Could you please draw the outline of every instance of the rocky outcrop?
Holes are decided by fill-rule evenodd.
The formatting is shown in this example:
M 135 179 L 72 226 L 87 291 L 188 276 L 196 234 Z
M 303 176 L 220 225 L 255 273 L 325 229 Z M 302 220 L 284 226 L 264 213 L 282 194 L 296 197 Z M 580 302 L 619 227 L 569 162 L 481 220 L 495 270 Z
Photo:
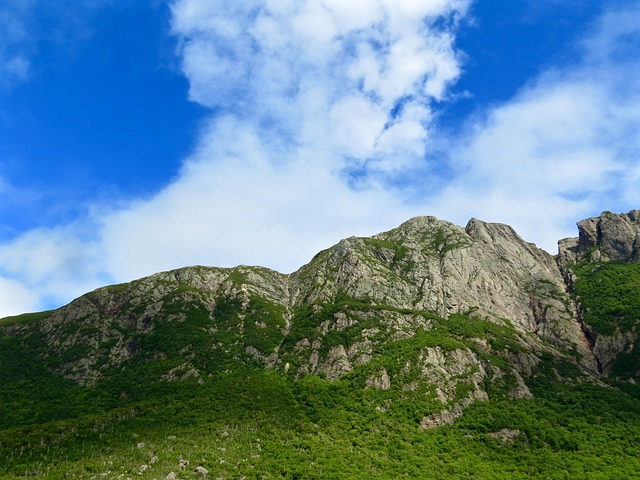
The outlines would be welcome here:
M 433 386 L 436 398 L 445 405 L 455 399 L 458 394 L 457 390 L 459 381 L 464 380 L 470 390 L 470 398 L 488 399 L 487 395 L 482 386 L 483 382 L 487 375 L 484 366 L 477 356 L 470 349 L 458 349 L 450 351 L 445 351 L 439 347 L 426 348 L 417 359 L 421 371 L 418 378 Z
M 512 442 L 521 435 L 521 431 L 513 429 L 504 428 L 496 432 L 492 432 L 487 435 L 490 437 L 499 440 L 504 443 L 508 443 Z
M 487 400 L 483 397 L 477 398 L 472 395 L 468 398 L 462 400 L 451 407 L 442 410 L 442 411 L 425 416 L 420 423 L 420 427 L 423 429 L 432 429 L 444 425 L 448 425 L 452 424 L 463 415 L 465 409 L 469 406 L 476 400 Z
M 563 239 L 559 243 L 559 254 L 558 258 L 559 264 L 563 267 L 582 260 L 588 255 L 591 260 L 630 262 L 640 262 L 640 210 L 633 210 L 625 214 L 616 214 L 606 211 L 598 217 L 593 217 L 577 222 L 579 237 Z
M 596 366 L 578 321 L 561 272 L 554 258 L 546 252 L 521 239 L 510 226 L 472 219 L 464 229 L 451 223 L 432 217 L 415 217 L 395 229 L 367 238 L 352 237 L 317 255 L 312 262 L 292 275 L 292 297 L 297 303 L 330 302 L 342 295 L 353 298 L 366 298 L 376 303 L 404 309 L 436 312 L 445 317 L 451 314 L 473 311 L 475 315 L 500 323 L 506 319 L 522 331 L 537 334 L 544 340 L 560 347 L 579 351 L 586 367 L 596 371 Z
M 141 352 L 139 337 L 153 336 L 161 323 L 165 324 L 185 324 L 195 315 L 207 319 L 207 330 L 210 334 L 221 333 L 217 308 L 222 302 L 235 301 L 239 307 L 232 331 L 226 337 L 233 342 L 243 337 L 251 329 L 282 337 L 286 329 L 287 315 L 282 315 L 276 325 L 269 317 L 256 313 L 251 300 L 259 297 L 261 304 L 280 306 L 282 313 L 286 310 L 289 297 L 287 276 L 265 268 L 240 266 L 232 269 L 208 267 L 190 267 L 168 272 L 163 272 L 126 284 L 100 288 L 75 300 L 68 305 L 54 312 L 37 325 L 49 349 L 47 356 L 58 357 L 59 373 L 83 385 L 94 385 L 103 378 L 103 373 L 120 366 Z M 182 380 L 196 376 L 197 369 L 189 369 L 177 375 L 179 369 L 167 372 L 162 380 Z M 273 349 L 263 352 L 248 344 L 244 349 L 255 356 L 266 357 L 274 353 Z M 152 359 L 162 360 L 166 355 L 161 344 L 156 351 L 146 352 Z M 192 355 L 188 346 L 178 352 L 186 364 Z M 280 341 L 276 337 L 274 347 Z

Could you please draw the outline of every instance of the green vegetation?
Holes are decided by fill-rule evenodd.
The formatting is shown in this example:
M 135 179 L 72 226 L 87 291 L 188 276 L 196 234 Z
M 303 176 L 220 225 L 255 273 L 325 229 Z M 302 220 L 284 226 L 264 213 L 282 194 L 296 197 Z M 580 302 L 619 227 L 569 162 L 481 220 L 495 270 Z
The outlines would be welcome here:
M 20 325 L 29 324 L 38 321 L 47 317 L 53 312 L 51 311 L 44 311 L 42 312 L 28 313 L 20 315 L 7 317 L 0 319 L 0 326 L 7 325 Z
M 175 384 L 160 396 L 155 391 L 131 405 L 111 408 L 98 407 L 69 419 L 45 422 L 0 431 L 0 478 L 126 478 L 163 478 L 172 470 L 184 479 L 199 477 L 192 471 L 197 465 L 208 469 L 212 478 L 446 478 L 631 478 L 640 470 L 640 406 L 637 400 L 611 389 L 588 384 L 564 385 L 543 375 L 532 383 L 535 400 L 514 400 L 498 397 L 487 402 L 476 402 L 456 424 L 426 431 L 418 427 L 419 418 L 438 406 L 426 400 L 423 392 L 410 392 L 415 398 L 397 399 L 398 392 L 362 388 L 363 371 L 357 371 L 334 383 L 312 375 L 294 382 L 273 371 L 255 367 L 211 378 L 202 385 L 191 383 Z M 499 435 L 504 428 L 515 433 L 512 439 L 500 440 Z M 190 461 L 187 469 L 179 470 L 180 460 Z
M 577 277 L 573 287 L 573 296 L 578 306 L 581 319 L 596 339 L 599 336 L 609 336 L 619 333 L 627 335 L 626 344 L 617 352 L 612 352 L 613 358 L 607 360 L 610 377 L 620 380 L 629 380 L 638 381 L 640 377 L 640 342 L 638 342 L 638 327 L 640 323 L 640 263 L 603 262 L 592 261 L 589 251 L 585 259 L 572 267 Z M 621 388 L 640 398 L 640 390 L 629 384 L 616 384 Z
M 610 262 L 582 263 L 574 268 L 578 278 L 574 286 L 574 294 L 579 304 L 582 318 L 593 332 L 604 335 L 612 335 L 618 327 L 623 332 L 630 331 L 640 323 L 640 264 L 636 263 L 630 264 Z
M 395 241 L 384 239 L 370 237 L 360 238 L 366 245 L 376 250 L 381 250 L 385 249 L 393 251 L 394 255 L 392 260 L 392 264 L 394 265 L 402 261 L 408 253 L 409 249 L 399 241 Z
M 442 260 L 449 251 L 470 246 L 471 242 L 469 238 L 458 232 L 446 229 L 442 227 L 438 227 L 431 232 L 431 237 L 427 245 L 427 249 L 437 256 Z
M 529 352 L 528 342 L 507 320 L 497 324 L 475 317 L 473 311 L 442 318 L 430 312 L 395 308 L 369 298 L 339 296 L 332 301 L 288 309 L 254 293 L 250 280 L 255 271 L 241 268 L 230 271 L 227 286 L 216 295 L 189 285 L 164 281 L 162 299 L 147 305 L 142 297 L 124 297 L 125 310 L 118 314 L 89 314 L 77 323 L 63 322 L 56 326 L 65 342 L 53 350 L 49 330 L 42 327 L 51 311 L 3 320 L 0 330 L 0 478 L 133 478 L 164 479 L 170 471 L 183 479 L 203 478 L 193 470 L 199 466 L 209 471 L 208 478 L 325 479 L 467 478 L 486 479 L 537 478 L 633 478 L 640 469 L 640 388 L 620 381 L 615 388 L 584 381 L 584 373 L 571 361 L 548 351 L 535 353 L 540 360 L 531 376 L 524 379 L 534 398 L 511 398 L 519 380 L 511 359 Z M 639 271 L 623 264 L 579 266 L 576 290 L 587 323 L 601 334 L 612 324 L 628 329 L 635 327 Z M 320 374 L 303 373 L 313 351 L 321 365 L 338 346 L 354 350 L 367 344 L 367 362 L 352 356 L 352 370 L 331 381 Z M 460 405 L 480 389 L 489 400 L 476 400 L 454 424 L 425 430 L 420 426 L 425 417 Z M 443 256 L 453 248 L 463 248 L 466 240 L 442 229 L 424 241 L 428 252 Z M 364 244 L 402 267 L 410 254 L 401 243 L 371 238 Z M 620 355 L 612 369 L 620 379 L 638 367 L 640 351 L 634 347 Z M 77 373 L 80 360 L 93 362 L 98 375 L 91 386 L 81 386 L 60 374 Z M 450 372 L 425 360 L 438 356 L 446 359 Z M 277 351 L 280 364 L 268 364 L 266 359 Z M 538 287 L 546 296 L 555 287 L 545 284 Z
M 0 335 L 0 429 L 47 422 L 74 417 L 89 413 L 93 410 L 95 403 L 99 403 L 99 393 L 80 387 L 73 382 L 52 374 L 46 364 L 31 350 L 24 348 L 17 338 Z

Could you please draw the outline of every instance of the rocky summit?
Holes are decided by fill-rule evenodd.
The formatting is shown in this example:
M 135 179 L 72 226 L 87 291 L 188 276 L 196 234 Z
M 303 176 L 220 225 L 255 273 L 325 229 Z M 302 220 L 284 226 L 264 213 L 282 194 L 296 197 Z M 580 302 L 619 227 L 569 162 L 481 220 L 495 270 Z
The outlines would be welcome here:
M 142 419 L 143 405 L 168 405 L 176 395 L 194 395 L 183 402 L 211 402 L 212 390 L 238 406 L 250 394 L 252 409 L 273 408 L 273 422 L 279 409 L 261 401 L 258 390 L 240 394 L 231 387 L 267 375 L 300 423 L 322 424 L 322 412 L 346 409 L 342 422 L 392 421 L 416 427 L 413 435 L 434 435 L 443 428 L 465 428 L 463 445 L 476 439 L 500 449 L 517 442 L 523 450 L 551 448 L 548 439 L 539 444 L 535 433 L 523 419 L 484 423 L 475 430 L 463 422 L 474 422 L 495 405 L 551 405 L 548 395 L 559 388 L 594 389 L 633 404 L 628 408 L 638 415 L 636 382 L 640 381 L 640 351 L 637 326 L 640 320 L 640 210 L 622 214 L 609 213 L 577 222 L 579 237 L 560 240 L 556 257 L 523 240 L 510 226 L 471 219 L 464 228 L 431 216 L 413 218 L 392 230 L 369 237 L 351 237 L 322 252 L 289 276 L 261 267 L 188 267 L 93 291 L 57 310 L 0 320 L 2 414 L 0 428 L 29 436 L 51 422 L 86 422 L 88 412 Z M 5 435 L 4 450 L 13 452 L 6 473 L 43 475 L 42 448 L 34 447 L 31 463 Z M 240 462 L 233 470 L 200 452 L 205 460 L 198 471 L 183 472 L 184 479 L 221 472 L 221 478 L 262 478 L 246 476 L 251 469 Z M 285 468 L 275 473 L 257 457 L 250 462 L 263 478 L 309 478 L 310 472 L 297 477 Z M 516 463 L 513 472 L 555 476 L 553 471 Z M 383 472 L 400 470 L 391 459 L 366 478 L 392 478 Z M 222 413 L 212 414 L 211 425 L 241 428 Z M 170 463 L 161 468 L 149 465 L 138 475 L 169 475 Z M 91 477 L 82 461 L 67 460 L 66 468 Z M 75 451 L 65 441 L 52 443 L 56 452 Z M 109 428 L 94 427 L 101 437 L 110 438 Z M 315 449 L 313 441 L 297 438 L 309 450 Z M 348 478 L 337 468 L 334 477 Z M 607 472 L 596 465 L 593 474 Z M 123 436 L 124 424 L 114 429 Z M 639 441 L 634 430 L 631 443 Z

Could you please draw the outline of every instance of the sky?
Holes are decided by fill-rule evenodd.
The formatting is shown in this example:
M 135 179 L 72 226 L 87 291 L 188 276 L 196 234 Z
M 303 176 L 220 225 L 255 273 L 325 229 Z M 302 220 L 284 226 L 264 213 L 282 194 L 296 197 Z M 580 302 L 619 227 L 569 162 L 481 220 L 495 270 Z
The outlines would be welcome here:
M 288 274 L 311 260 L 314 254 L 351 235 L 366 236 L 391 229 L 415 215 L 433 215 L 463 226 L 471 218 L 511 224 L 522 237 L 555 255 L 559 239 L 577 235 L 576 222 L 606 210 L 621 213 L 640 207 L 640 6 L 636 0 L 165 0 L 0 0 L 0 317 L 59 307 L 95 288 L 189 265 L 262 265 Z

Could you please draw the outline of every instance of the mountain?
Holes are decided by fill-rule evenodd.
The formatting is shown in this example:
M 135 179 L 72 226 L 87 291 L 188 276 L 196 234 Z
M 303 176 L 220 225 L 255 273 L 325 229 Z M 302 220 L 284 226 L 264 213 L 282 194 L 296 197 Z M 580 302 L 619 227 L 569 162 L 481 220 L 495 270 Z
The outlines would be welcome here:
M 623 214 L 610 213 L 578 222 L 579 237 L 561 240 L 556 257 L 521 239 L 510 226 L 471 219 L 465 229 L 434 217 L 415 217 L 394 229 L 368 238 L 351 237 L 318 254 L 290 276 L 260 267 L 189 267 L 95 290 L 54 311 L 0 319 L 0 474 L 5 477 L 75 478 L 315 478 L 396 478 L 400 477 L 549 478 L 632 477 L 640 468 L 640 351 L 637 326 L 640 321 L 640 210 Z

